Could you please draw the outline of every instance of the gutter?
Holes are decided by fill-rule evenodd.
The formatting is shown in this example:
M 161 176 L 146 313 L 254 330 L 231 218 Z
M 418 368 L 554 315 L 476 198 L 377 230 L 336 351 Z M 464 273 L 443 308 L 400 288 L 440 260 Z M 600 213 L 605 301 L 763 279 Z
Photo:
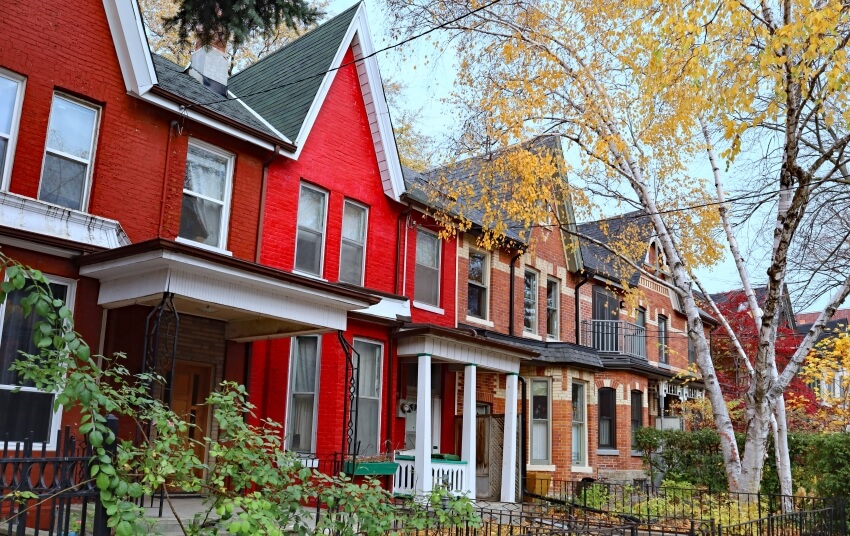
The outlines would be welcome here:
M 203 106 L 203 104 L 191 101 L 155 85 L 146 94 L 153 94 L 165 98 L 182 106 L 189 107 L 190 110 L 215 120 L 235 129 L 246 133 L 256 138 L 269 144 L 273 147 L 278 146 L 287 151 L 294 153 L 297 149 L 296 145 L 290 142 L 285 141 L 253 128 Z M 143 95 L 141 100 L 146 100 Z

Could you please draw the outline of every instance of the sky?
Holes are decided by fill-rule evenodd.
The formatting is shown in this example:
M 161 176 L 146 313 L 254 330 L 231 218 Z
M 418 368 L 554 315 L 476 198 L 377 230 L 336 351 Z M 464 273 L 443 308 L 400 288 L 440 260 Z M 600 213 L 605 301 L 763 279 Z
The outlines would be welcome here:
M 450 107 L 442 101 L 451 94 L 457 66 L 451 55 L 438 56 L 428 55 L 425 47 L 418 46 L 418 41 L 380 54 L 377 58 L 383 79 L 404 83 L 406 88 L 397 105 L 410 111 L 419 111 L 419 119 L 416 126 L 424 134 L 438 140 L 449 134 L 455 118 Z M 741 282 L 731 256 L 727 251 L 725 258 L 717 265 L 697 271 L 697 276 L 710 293 L 741 288 Z M 395 42 L 389 34 L 387 19 L 382 2 L 378 0 L 365 0 L 369 23 L 372 31 L 375 48 L 380 49 Z M 754 286 L 765 280 L 765 251 L 756 246 L 746 253 Z M 336 15 L 354 4 L 353 0 L 331 0 L 328 6 L 328 15 Z M 738 228 L 742 235 L 739 239 L 745 249 L 751 234 L 746 228 Z M 828 296 L 824 296 L 806 310 L 822 309 L 826 304 Z M 391 109 L 391 114 L 401 111 Z M 710 172 L 706 168 L 705 175 Z

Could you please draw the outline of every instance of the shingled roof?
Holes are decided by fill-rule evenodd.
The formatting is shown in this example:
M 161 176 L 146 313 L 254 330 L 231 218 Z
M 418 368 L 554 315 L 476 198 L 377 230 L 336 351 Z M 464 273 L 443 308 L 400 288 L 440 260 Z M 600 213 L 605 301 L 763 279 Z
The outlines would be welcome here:
M 541 341 L 505 334 L 461 323 L 460 327 L 472 330 L 480 337 L 501 341 L 530 349 L 539 353 L 535 360 L 549 363 L 571 365 L 576 367 L 600 370 L 604 368 L 597 351 L 595 349 L 567 342 Z
M 187 69 L 159 55 L 152 53 L 151 56 L 160 88 L 200 108 L 205 108 L 230 119 L 244 126 L 281 141 L 286 142 L 276 132 L 261 121 L 242 103 L 234 99 L 226 99 L 219 94 L 206 87 L 188 73 Z
M 241 99 L 282 134 L 295 141 L 333 61 L 357 11 L 358 3 L 350 8 L 231 77 L 228 82 L 228 90 Z
M 577 229 L 579 233 L 599 242 L 607 243 L 614 239 L 621 237 L 626 233 L 636 228 L 643 237 L 648 249 L 652 233 L 652 227 L 648 217 L 643 211 L 634 211 L 601 221 L 597 221 L 578 224 Z M 580 237 L 579 241 L 582 260 L 585 270 L 598 275 L 618 279 L 625 275 L 618 272 L 618 262 L 614 254 L 603 247 Z M 630 285 L 635 286 L 639 283 L 640 273 L 635 269 L 628 279 Z
M 490 162 L 492 157 L 478 156 L 459 161 L 424 172 L 418 172 L 409 168 L 403 167 L 404 178 L 407 189 L 406 196 L 410 199 L 437 209 L 446 209 L 446 204 L 440 207 L 441 203 L 426 192 L 432 191 L 444 181 L 453 184 L 470 185 L 475 193 L 471 198 L 461 200 L 463 214 L 475 227 L 484 228 L 485 214 L 480 208 L 482 204 L 481 196 L 485 193 L 481 187 L 478 178 Z M 561 148 L 559 138 L 552 135 L 543 135 L 521 144 L 528 150 L 549 151 L 560 155 Z M 519 233 L 523 226 L 521 222 L 508 222 L 505 236 L 515 243 L 522 244 L 526 242 Z M 503 150 L 514 150 L 518 146 L 514 145 Z M 510 180 L 510 177 L 505 177 L 500 180 Z

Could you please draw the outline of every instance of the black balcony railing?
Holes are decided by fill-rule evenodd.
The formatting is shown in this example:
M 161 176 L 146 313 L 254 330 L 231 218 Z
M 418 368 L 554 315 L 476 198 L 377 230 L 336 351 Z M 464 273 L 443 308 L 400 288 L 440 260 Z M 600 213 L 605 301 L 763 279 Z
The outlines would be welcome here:
M 582 344 L 593 348 L 604 354 L 610 354 L 631 356 L 646 359 L 646 329 L 633 323 L 617 320 L 584 320 L 582 324 Z

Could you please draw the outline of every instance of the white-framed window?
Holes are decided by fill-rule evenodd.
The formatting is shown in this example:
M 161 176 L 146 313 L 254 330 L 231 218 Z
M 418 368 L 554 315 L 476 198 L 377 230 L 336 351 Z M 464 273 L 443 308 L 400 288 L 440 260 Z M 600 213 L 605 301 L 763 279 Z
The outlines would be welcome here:
M 633 451 L 637 450 L 636 437 L 637 432 L 643 425 L 643 393 L 638 390 L 631 390 L 631 447 Z
M 339 277 L 340 281 L 358 285 L 364 285 L 365 256 L 368 219 L 368 209 L 364 206 L 349 200 L 344 201 L 340 260 Z
M 662 315 L 657 315 L 658 323 L 658 355 L 659 363 L 669 364 L 668 339 L 668 331 L 669 325 L 667 316 Z
M 292 349 L 290 361 L 290 371 L 288 416 L 286 432 L 286 448 L 291 451 L 305 453 L 315 453 L 317 421 L 318 387 L 320 372 L 320 340 L 318 336 L 299 336 L 292 339 Z
M 559 339 L 559 334 L 560 294 L 560 288 L 559 281 L 552 278 L 547 279 L 546 309 L 547 317 L 546 316 L 547 337 L 551 339 Z
M 440 276 L 441 254 L 441 241 L 436 233 L 421 228 L 417 229 L 416 249 L 416 258 L 414 292 L 414 301 L 437 307 L 440 305 Z
M 488 318 L 489 256 L 483 252 L 475 250 L 470 250 L 468 264 L 468 304 L 467 315 L 485 320 Z
M 0 68 L 0 188 L 8 190 L 11 176 L 11 172 L 16 143 L 25 88 L 25 78 Z
M 547 465 L 551 463 L 551 385 L 548 379 L 531 379 L 532 408 L 531 431 L 531 457 L 530 461 L 532 465 Z
M 190 139 L 188 146 L 183 192 L 180 226 L 178 235 L 181 239 L 220 250 L 226 250 L 234 163 L 235 159 L 234 155 L 202 141 Z
M 326 225 L 327 203 L 327 192 L 312 186 L 302 183 L 300 188 L 297 223 L 297 231 L 295 253 L 295 270 L 318 276 L 322 275 Z
M 380 439 L 380 418 L 383 352 L 383 345 L 372 341 L 355 339 L 353 345 L 354 350 L 359 354 L 358 379 L 357 433 L 357 445 L 351 445 L 352 452 L 357 447 L 357 455 L 376 455 L 381 450 Z
M 609 387 L 604 387 L 599 389 L 598 394 L 598 447 L 601 449 L 617 449 L 616 436 L 616 390 Z
M 59 93 L 54 93 L 49 119 L 40 187 L 38 199 L 74 210 L 86 210 L 88 206 L 100 112 L 99 107 Z
M 25 318 L 20 302 L 28 293 L 26 289 L 9 292 L 6 301 L 0 309 L 0 323 L 3 327 L 0 331 L 0 408 L 5 408 L 0 413 L 0 443 L 8 439 L 12 444 L 28 438 L 38 443 L 47 443 L 49 448 L 54 448 L 61 417 L 61 408 L 54 411 L 54 394 L 37 389 L 30 383 L 21 381 L 17 374 L 10 370 L 11 365 L 21 357 L 20 352 L 36 355 L 40 352 L 33 343 L 33 328 L 38 319 L 34 313 Z M 75 281 L 49 275 L 51 292 L 55 298 L 63 300 L 69 308 L 73 309 L 75 289 Z M 19 392 L 13 392 L 17 387 L 21 387 Z
M 538 273 L 527 269 L 524 274 L 524 290 L 523 294 L 524 316 L 524 331 L 531 333 L 537 333 L 538 303 Z
M 586 417 L 587 413 L 586 394 L 586 387 L 584 383 L 578 382 L 572 382 L 572 465 L 581 467 L 586 466 L 587 462 L 586 435 Z

